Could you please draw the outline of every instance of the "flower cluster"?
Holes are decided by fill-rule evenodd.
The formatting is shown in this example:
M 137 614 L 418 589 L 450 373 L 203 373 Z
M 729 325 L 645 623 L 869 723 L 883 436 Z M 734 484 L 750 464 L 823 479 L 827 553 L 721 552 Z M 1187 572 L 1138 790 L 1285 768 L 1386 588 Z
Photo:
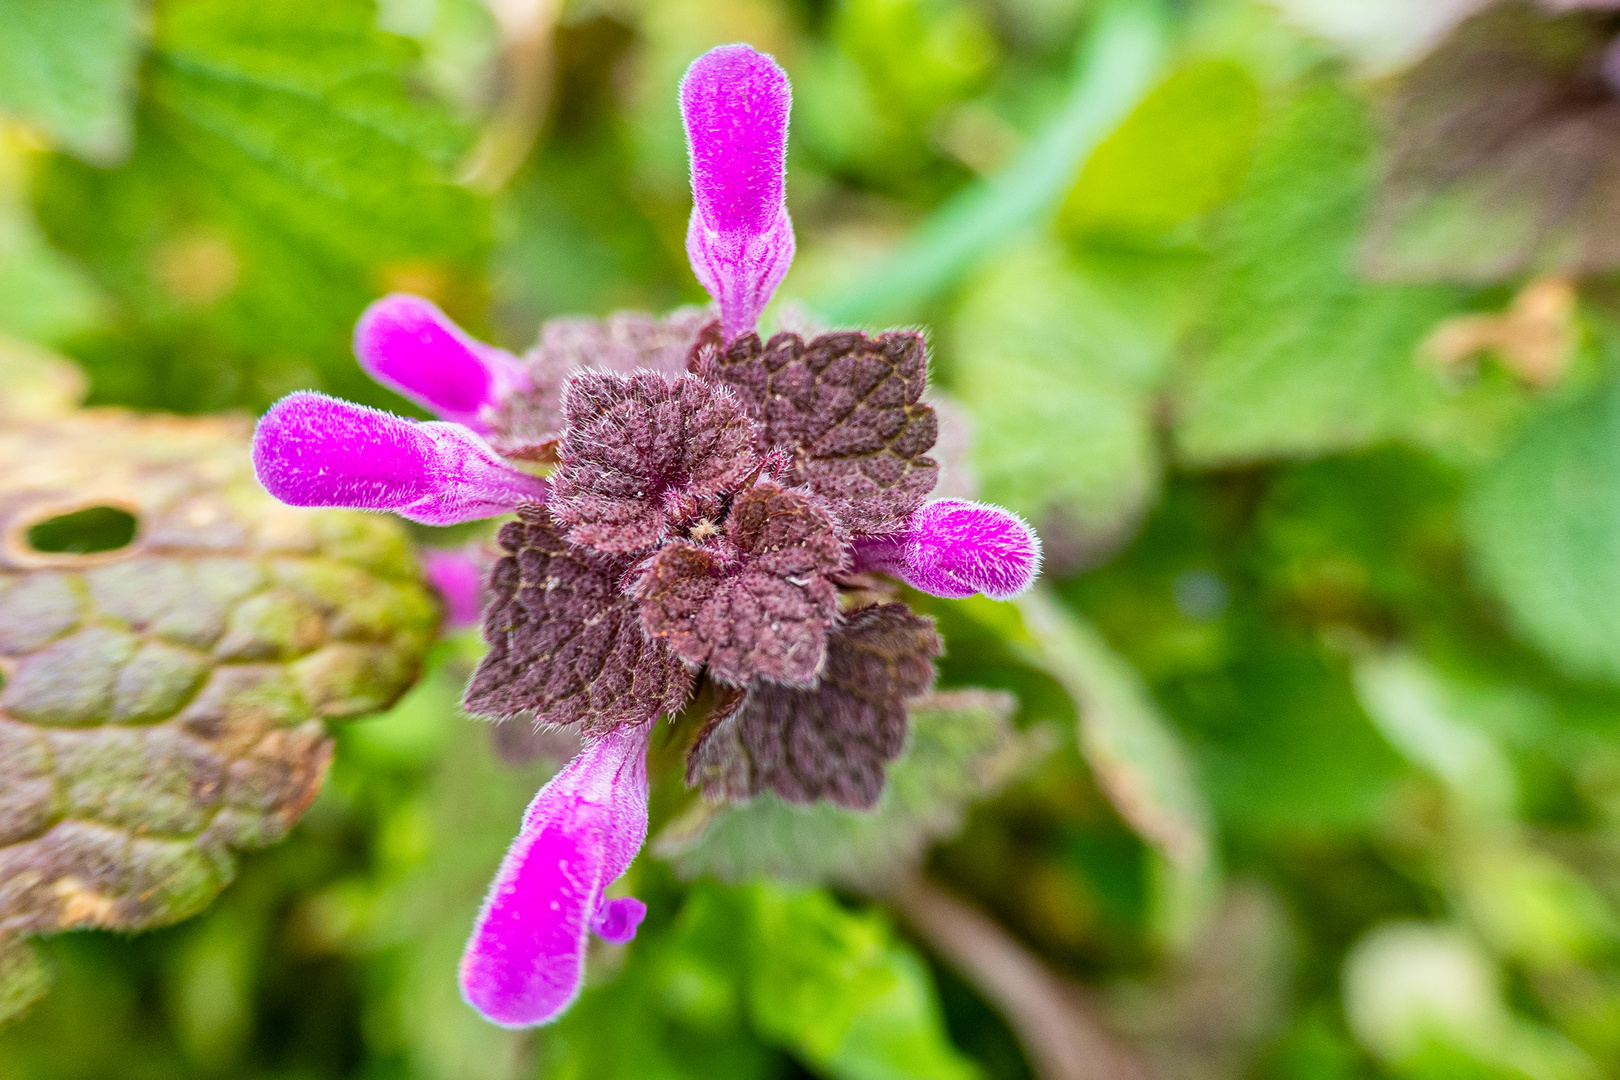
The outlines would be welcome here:
M 693 63 L 680 89 L 695 191 L 687 252 L 719 311 L 552 321 L 524 358 L 471 339 L 424 299 L 396 294 L 376 302 L 358 324 L 355 351 L 371 375 L 442 418 L 423 424 L 308 392 L 284 398 L 259 423 L 254 460 L 264 486 L 287 503 L 385 509 L 436 526 L 516 512 L 498 535 L 502 552 L 483 585 L 486 653 L 465 694 L 469 713 L 577 729 L 585 747 L 534 799 L 480 914 L 460 970 L 465 998 L 495 1024 L 524 1027 L 555 1019 L 578 993 L 589 935 L 628 942 L 646 910 L 636 899 L 604 896 L 646 840 L 648 785 L 645 757 L 656 719 L 683 711 L 706 679 L 713 704 L 688 753 L 688 781 L 716 800 L 741 800 L 768 789 L 791 801 L 873 807 L 907 735 L 906 701 L 931 689 L 941 645 L 930 621 L 896 601 L 875 601 L 868 573 L 890 574 L 932 595 L 1011 597 L 1039 572 L 1039 541 L 1022 521 L 1003 510 L 960 500 L 926 501 L 938 479 L 924 337 L 914 332 L 757 335 L 756 322 L 791 262 L 795 239 L 783 198 L 789 82 L 771 58 L 738 44 L 715 49 Z

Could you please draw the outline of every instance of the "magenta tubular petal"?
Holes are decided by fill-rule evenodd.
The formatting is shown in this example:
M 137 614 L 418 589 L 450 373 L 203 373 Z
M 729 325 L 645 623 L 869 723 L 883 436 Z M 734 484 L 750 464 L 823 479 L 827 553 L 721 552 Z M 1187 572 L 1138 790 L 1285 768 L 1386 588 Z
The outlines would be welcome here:
M 720 306 L 723 335 L 728 341 L 755 328 L 758 318 L 794 259 L 795 240 L 785 201 L 785 164 L 791 92 L 787 76 L 771 57 L 740 43 L 714 48 L 690 64 L 680 86 L 680 103 L 687 136 L 694 204 L 687 237 L 687 252 L 696 276 Z
M 625 871 L 645 841 L 648 825 L 648 782 L 645 761 L 653 720 L 619 729 L 587 743 L 578 756 L 541 789 L 525 813 L 520 832 L 509 849 L 478 918 L 460 965 L 460 981 L 464 999 L 491 1022 L 507 1027 L 529 1027 L 553 1021 L 573 1002 L 582 984 L 588 935 L 593 930 L 614 943 L 631 941 L 646 909 L 640 901 L 628 897 L 604 902 L 602 891 Z
M 623 897 L 608 902 L 603 905 L 592 924 L 592 930 L 600 937 L 612 944 L 624 944 L 633 939 L 640 924 L 645 917 L 647 909 L 643 902 L 633 897 Z
M 903 532 L 890 536 L 857 536 L 854 541 L 854 562 L 856 571 L 889 573 L 928 594 L 958 600 L 980 593 L 997 600 L 1010 599 L 1028 588 L 1039 574 L 1042 556 L 1039 538 L 1025 521 L 1005 509 L 981 503 L 947 499 L 931 502 L 913 514 Z
M 434 413 L 442 420 L 463 424 L 483 435 L 489 432 L 488 414 L 513 390 L 528 388 L 530 380 L 520 361 L 510 353 L 471 338 L 430 301 L 410 294 L 391 294 L 370 304 L 357 323 L 354 335 L 354 351 L 362 367 L 375 380 Z
M 482 566 L 473 548 L 456 550 L 428 549 L 424 551 L 421 561 L 426 581 L 437 591 L 444 602 L 446 612 L 445 629 L 453 631 L 476 625 L 480 620 L 482 593 Z
M 393 511 L 409 519 L 431 525 L 448 525 L 500 515 L 524 504 L 544 502 L 548 489 L 544 481 L 510 467 L 466 427 L 444 423 L 417 423 L 389 413 L 311 392 L 296 392 L 279 401 L 260 420 L 253 439 L 252 454 L 258 479 L 274 497 L 293 506 L 326 506 Z

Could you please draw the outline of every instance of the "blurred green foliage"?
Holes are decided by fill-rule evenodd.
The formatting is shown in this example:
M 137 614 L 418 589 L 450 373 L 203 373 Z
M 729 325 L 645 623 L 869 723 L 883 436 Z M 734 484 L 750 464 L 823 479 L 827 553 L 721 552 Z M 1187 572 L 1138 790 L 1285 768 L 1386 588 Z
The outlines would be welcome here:
M 0 1037 L 0 1080 L 119 1077 L 996 1078 L 1116 1075 L 1062 1034 L 1096 1024 L 1139 1076 L 1289 1080 L 1600 1077 L 1620 1071 L 1620 298 L 1612 274 L 1588 274 L 1568 319 L 1529 327 L 1568 353 L 1562 377 L 1527 386 L 1505 355 L 1436 356 L 1434 332 L 1456 316 L 1501 311 L 1526 283 L 1374 280 L 1363 249 L 1398 78 L 1370 81 L 1355 42 L 1377 40 L 1379 64 L 1427 48 L 1432 29 L 1319 18 L 1323 4 L 1239 0 L 602 0 L 484 5 L 477 0 L 0 0 L 0 331 L 65 351 L 90 373 L 93 402 L 182 411 L 251 410 L 306 385 L 408 412 L 353 365 L 347 335 L 363 304 L 389 288 L 425 293 L 490 340 L 522 349 L 548 316 L 702 301 L 681 249 L 689 205 L 674 88 L 683 65 L 708 45 L 744 38 L 778 55 L 796 83 L 789 189 L 800 254 L 782 297 L 932 326 L 937 384 L 972 415 L 981 489 L 1039 524 L 1050 556 L 1043 591 L 1016 605 L 914 599 L 944 630 L 943 686 L 1012 692 L 1017 713 L 928 714 L 882 821 L 765 805 L 707 815 L 682 788 L 674 748 L 655 747 L 654 839 L 627 882 L 651 912 L 634 945 L 593 953 L 589 989 L 557 1027 L 517 1034 L 486 1026 L 456 998 L 455 961 L 485 885 L 547 763 L 508 767 L 455 704 L 476 643 L 444 641 L 430 677 L 393 712 L 343 729 L 329 787 L 286 844 L 253 856 L 215 907 L 182 925 L 130 940 L 82 933 L 42 942 L 56 989 Z M 936 839 L 922 873 L 994 921 L 949 938 L 856 865 Z M 965 959 L 999 950 L 1037 966 L 1023 998 Z M 1054 1072 L 1052 1045 L 1078 1056 L 1072 1073 Z M 934 261 L 893 272 L 897 250 Z

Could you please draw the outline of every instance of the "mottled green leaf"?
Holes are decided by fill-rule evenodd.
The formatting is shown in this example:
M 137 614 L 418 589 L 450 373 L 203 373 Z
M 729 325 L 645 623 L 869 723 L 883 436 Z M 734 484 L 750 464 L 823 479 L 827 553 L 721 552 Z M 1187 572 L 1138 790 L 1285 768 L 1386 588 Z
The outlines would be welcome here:
M 703 802 L 671 825 L 655 843 L 654 852 L 671 860 L 682 877 L 712 876 L 731 882 L 766 876 L 783 881 L 826 882 L 873 890 L 915 866 L 931 842 L 950 835 L 960 828 L 966 806 L 995 792 L 1030 756 L 1029 740 L 1017 737 L 1007 722 L 1016 706 L 1010 695 L 972 690 L 936 693 L 909 705 L 910 733 L 906 750 L 890 768 L 883 796 L 873 812 L 854 812 L 823 801 L 810 807 L 788 804 L 767 790 L 742 806 L 719 807 Z
M 1511 623 L 1527 639 L 1575 677 L 1620 681 L 1620 382 L 1610 381 L 1575 401 L 1551 407 L 1531 421 L 1503 455 L 1473 480 L 1465 517 L 1465 529 L 1483 579 L 1505 602 Z
M 91 161 L 106 163 L 125 154 L 130 144 L 141 10 L 138 0 L 0 0 L 0 110 L 37 124 L 69 150 Z
M 263 494 L 252 475 L 243 425 L 236 421 L 142 419 L 93 410 L 0 427 L 0 828 L 0 936 L 38 934 L 83 927 L 136 930 L 178 921 L 205 907 L 234 875 L 236 852 L 281 840 L 318 792 L 331 757 L 325 722 L 383 709 L 410 685 L 439 615 L 412 563 L 400 527 L 385 518 L 286 508 Z M 114 550 L 83 554 L 34 547 L 32 526 L 82 507 L 124 507 L 137 523 L 132 541 Z M 0 998 L 23 993 L 0 983 Z
M 1226 199 L 1240 182 L 1259 118 L 1259 92 L 1242 66 L 1230 61 L 1203 61 L 1177 71 L 1149 95 L 1114 134 L 1097 148 L 1081 173 L 1059 215 L 1059 230 L 1076 237 L 1096 236 L 1148 242 Z
M 1356 244 L 1373 165 L 1373 131 L 1367 107 L 1349 92 L 1335 85 L 1316 85 L 1288 103 L 1263 126 L 1253 166 L 1217 246 L 1218 279 L 1209 320 L 1176 387 L 1174 438 L 1180 457 L 1193 464 L 1216 465 L 1283 457 L 1315 455 L 1365 446 L 1403 434 L 1443 399 L 1437 378 L 1417 363 L 1416 346 L 1458 303 L 1458 294 L 1446 289 L 1371 285 L 1357 278 Z

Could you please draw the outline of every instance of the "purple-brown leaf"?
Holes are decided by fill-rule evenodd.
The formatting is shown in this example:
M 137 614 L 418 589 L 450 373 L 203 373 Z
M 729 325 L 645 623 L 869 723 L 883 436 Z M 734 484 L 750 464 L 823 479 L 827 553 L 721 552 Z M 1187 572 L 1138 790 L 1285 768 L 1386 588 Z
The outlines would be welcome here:
M 805 341 L 796 334 L 779 333 L 763 345 L 755 334 L 744 335 L 726 348 L 706 347 L 700 359 L 701 373 L 729 384 L 764 428 L 760 449 L 778 448 L 791 453 L 790 485 L 806 484 L 828 501 L 842 525 L 855 532 L 882 532 L 922 504 L 937 482 L 938 466 L 927 454 L 937 439 L 937 422 L 933 409 L 921 400 L 927 381 L 927 347 L 921 334 L 896 330 L 873 338 L 855 331 L 839 331 Z
M 503 526 L 499 540 L 507 554 L 494 566 L 489 584 L 490 604 L 484 618 L 484 635 L 491 647 L 471 680 L 463 706 L 472 713 L 502 720 L 531 714 L 536 723 L 602 732 L 679 709 L 691 691 L 691 673 L 664 643 L 643 636 L 635 602 L 619 586 L 632 561 L 568 544 L 544 507 L 521 510 L 520 520 Z
M 721 528 L 702 542 L 683 540 L 670 543 L 655 554 L 635 587 L 645 631 L 693 664 L 707 663 L 715 678 L 730 685 L 746 685 L 756 677 L 803 686 L 814 682 L 826 655 L 826 637 L 837 616 L 837 591 L 828 576 L 846 568 L 847 552 L 834 520 L 815 497 L 765 480 L 737 495 Z
M 564 396 L 567 427 L 548 505 L 556 521 L 567 529 L 570 541 L 612 553 L 634 552 L 659 544 L 682 528 L 719 513 L 722 499 L 757 465 L 753 449 L 758 427 L 744 412 L 740 402 L 725 388 L 688 375 L 673 379 L 649 371 L 630 376 L 584 371 L 573 378 Z
M 493 420 L 494 428 L 489 441 L 504 454 L 530 454 L 561 438 L 564 429 L 563 398 L 570 376 L 581 370 L 596 370 L 628 375 L 644 369 L 675 377 L 686 372 L 689 356 L 702 330 L 712 322 L 712 312 L 698 308 L 681 308 L 662 318 L 639 312 L 618 312 L 604 319 L 569 317 L 553 319 L 543 325 L 538 343 L 522 358 L 532 384 L 529 389 L 510 394 Z
M 1529 274 L 1601 272 L 1620 265 L 1620 96 L 1617 92 L 1613 19 L 1586 14 L 1552 17 L 1523 2 L 1497 5 L 1466 22 L 1397 85 L 1388 163 L 1372 213 L 1366 248 L 1368 268 L 1381 277 L 1399 280 L 1501 281 Z
M 903 604 L 889 603 L 860 609 L 829 636 L 826 669 L 815 688 L 793 688 L 756 680 L 740 702 L 729 698 L 715 712 L 688 756 L 688 783 L 702 784 L 711 800 L 737 801 L 769 788 L 789 802 L 810 803 L 823 798 L 854 809 L 875 807 L 884 787 L 886 767 L 904 748 L 907 729 L 906 700 L 930 691 L 937 675 L 933 660 L 943 649 L 932 620 L 914 613 Z

